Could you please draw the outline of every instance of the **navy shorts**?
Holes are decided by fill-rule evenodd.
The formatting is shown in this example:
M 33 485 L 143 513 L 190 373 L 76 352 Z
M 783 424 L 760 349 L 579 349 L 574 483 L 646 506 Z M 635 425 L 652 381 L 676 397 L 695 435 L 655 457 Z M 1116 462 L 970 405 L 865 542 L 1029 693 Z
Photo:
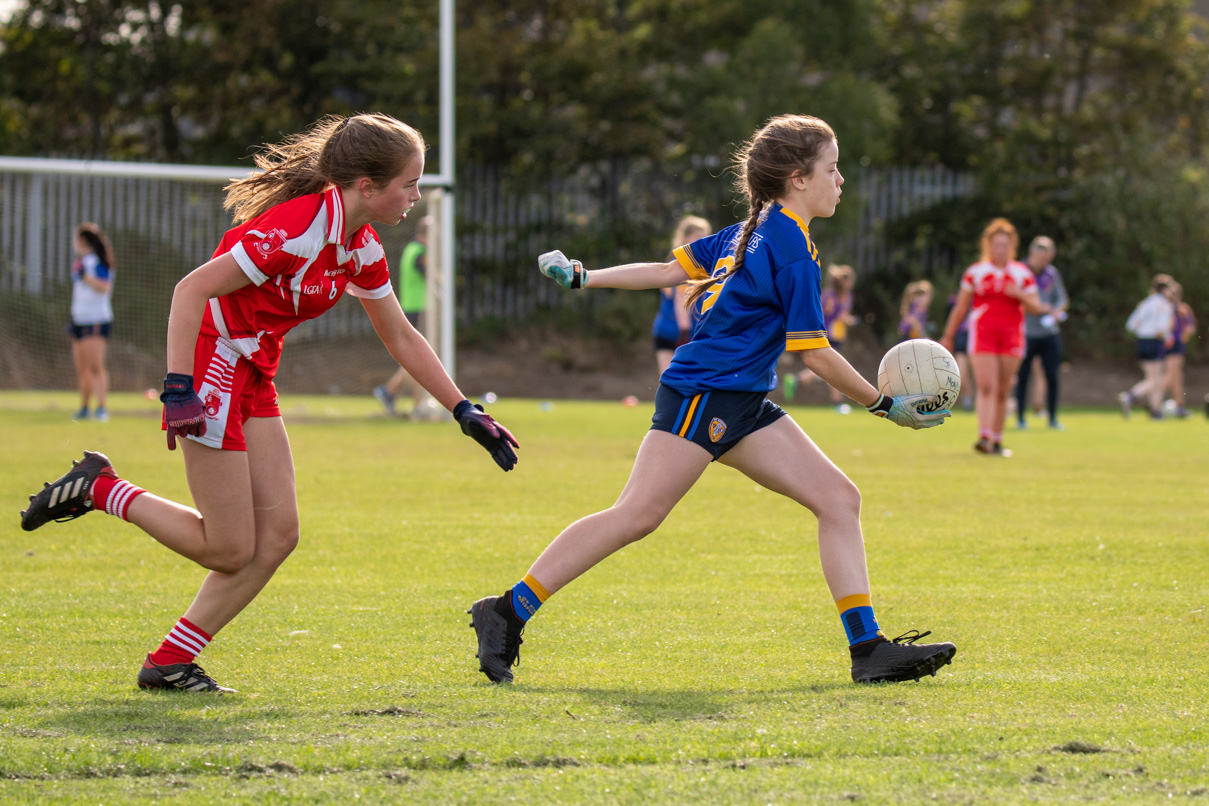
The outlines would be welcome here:
M 1143 362 L 1156 361 L 1163 359 L 1165 355 L 1164 340 L 1156 338 L 1138 338 L 1136 342 L 1136 355 L 1138 360 Z
M 68 326 L 69 332 L 73 340 L 80 340 L 86 337 L 90 337 L 99 336 L 106 339 L 110 338 L 112 323 L 107 323 L 83 325 L 78 325 L 73 323 Z
M 968 330 L 963 330 L 954 335 L 954 354 L 964 354 L 968 352 Z
M 686 438 L 707 450 L 716 460 L 746 436 L 771 424 L 787 413 L 779 406 L 767 400 L 766 393 L 717 390 L 709 390 L 686 396 L 671 388 L 661 384 L 656 390 L 655 409 L 651 429 L 667 432 Z
M 653 347 L 655 351 L 667 350 L 668 351 L 674 351 L 677 347 L 676 341 L 655 336 L 657 337 L 653 337 Z

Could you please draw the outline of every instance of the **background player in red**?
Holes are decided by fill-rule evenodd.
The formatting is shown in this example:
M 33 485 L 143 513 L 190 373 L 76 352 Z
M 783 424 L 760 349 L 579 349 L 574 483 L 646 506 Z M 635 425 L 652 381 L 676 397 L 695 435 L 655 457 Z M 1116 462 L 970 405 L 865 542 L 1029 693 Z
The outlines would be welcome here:
M 426 341 L 406 319 L 392 290 L 382 246 L 369 222 L 398 223 L 419 199 L 426 144 L 416 130 L 384 114 L 325 119 L 255 158 L 261 172 L 228 185 L 226 203 L 238 225 L 226 234 L 213 259 L 184 277 L 175 287 L 168 326 L 167 368 L 162 399 L 169 450 L 179 435 L 194 509 L 157 497 L 117 477 L 107 457 L 90 451 L 67 474 L 38 493 L 22 516 L 22 527 L 32 531 L 50 520 L 72 519 L 98 508 L 136 524 L 159 542 L 210 570 L 195 600 L 139 671 L 138 684 L 142 687 L 227 692 L 195 663 L 196 654 L 258 594 L 298 543 L 299 522 L 292 455 L 273 383 L 284 337 L 291 328 L 330 309 L 346 291 L 360 299 L 387 351 L 507 470 L 516 463 L 512 434 L 463 397 Z
M 1026 308 L 1030 313 L 1047 314 L 1053 310 L 1039 300 L 1033 272 L 1026 266 L 1015 260 L 1019 239 L 1015 228 L 1006 218 L 997 218 L 986 227 L 981 238 L 981 260 L 963 272 L 957 299 L 950 312 L 940 343 L 952 352 L 955 332 L 967 313 L 971 311 L 968 349 L 977 385 L 976 408 L 979 426 L 979 437 L 974 447 L 980 453 L 1010 456 L 1010 452 L 1003 448 L 1002 439 L 1007 409 L 1007 399 L 1024 353 L 1024 316 Z

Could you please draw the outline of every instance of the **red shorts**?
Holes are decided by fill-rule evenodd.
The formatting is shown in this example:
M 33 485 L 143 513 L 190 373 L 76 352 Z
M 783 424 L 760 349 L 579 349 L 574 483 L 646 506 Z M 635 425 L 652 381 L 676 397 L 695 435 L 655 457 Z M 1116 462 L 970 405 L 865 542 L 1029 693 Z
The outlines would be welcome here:
M 1022 327 L 1013 325 L 1006 326 L 988 322 L 977 320 L 971 323 L 968 340 L 968 354 L 991 354 L 1012 356 L 1022 358 L 1025 350 L 1025 342 Z
M 251 417 L 280 417 L 280 410 L 275 385 L 221 337 L 200 334 L 195 347 L 194 366 L 194 387 L 205 406 L 206 432 L 203 436 L 188 438 L 213 448 L 236 451 L 246 451 L 247 447 L 243 426 Z

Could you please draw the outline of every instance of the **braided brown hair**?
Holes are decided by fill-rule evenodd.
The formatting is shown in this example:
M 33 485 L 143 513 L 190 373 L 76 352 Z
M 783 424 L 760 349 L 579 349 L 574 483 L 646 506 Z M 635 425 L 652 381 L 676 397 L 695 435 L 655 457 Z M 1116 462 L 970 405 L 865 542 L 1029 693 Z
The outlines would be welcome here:
M 324 117 L 304 132 L 289 136 L 283 143 L 268 145 L 253 158 L 260 173 L 227 184 L 224 208 L 232 211 L 236 224 L 256 217 L 275 205 L 303 195 L 320 192 L 330 184 L 345 189 L 362 177 L 369 177 L 377 187 L 384 185 L 401 172 L 410 160 L 426 151 L 427 145 L 418 131 L 387 114 L 361 114 L 346 118 L 335 116 Z
M 735 153 L 732 166 L 735 176 L 735 188 L 747 201 L 749 214 L 735 245 L 733 266 L 721 277 L 689 281 L 693 287 L 686 302 L 690 306 L 713 285 L 724 281 L 741 269 L 746 249 L 766 207 L 785 194 L 790 178 L 797 173 L 810 176 L 824 146 L 838 138 L 827 123 L 816 117 L 797 114 L 788 114 L 772 118 Z

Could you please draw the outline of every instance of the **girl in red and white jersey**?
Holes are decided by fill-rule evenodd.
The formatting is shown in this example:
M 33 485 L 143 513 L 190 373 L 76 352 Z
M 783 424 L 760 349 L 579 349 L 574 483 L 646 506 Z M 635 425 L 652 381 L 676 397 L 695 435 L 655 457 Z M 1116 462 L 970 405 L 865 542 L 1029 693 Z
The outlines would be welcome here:
M 227 693 L 197 664 L 196 656 L 262 589 L 299 541 L 299 526 L 294 465 L 273 382 L 286 332 L 332 308 L 346 291 L 359 299 L 387 350 L 507 472 L 516 464 L 513 436 L 462 395 L 427 342 L 407 320 L 392 289 L 382 246 L 370 222 L 396 225 L 419 199 L 426 145 L 418 131 L 384 114 L 326 119 L 256 157 L 259 173 L 228 185 L 226 201 L 237 225 L 225 235 L 212 260 L 186 275 L 175 288 L 169 317 L 163 424 L 171 451 L 179 435 L 194 509 L 157 497 L 118 477 L 106 456 L 89 451 L 67 474 L 32 497 L 21 524 L 28 532 L 52 520 L 68 520 L 98 508 L 136 524 L 159 542 L 210 571 L 192 604 L 137 674 L 139 687 Z
M 959 294 L 947 321 L 940 343 L 952 352 L 955 332 L 969 311 L 970 315 L 968 349 L 977 387 L 976 408 L 979 426 L 979 438 L 974 447 L 977 452 L 1005 456 L 1011 455 L 1002 445 L 1008 398 L 1012 383 L 1024 354 L 1024 313 L 1049 314 L 1049 307 L 1040 301 L 1034 275 L 1027 266 L 1015 260 L 1019 239 L 1015 228 L 1007 219 L 997 218 L 986 227 L 981 238 L 981 260 L 967 269 L 962 275 Z

